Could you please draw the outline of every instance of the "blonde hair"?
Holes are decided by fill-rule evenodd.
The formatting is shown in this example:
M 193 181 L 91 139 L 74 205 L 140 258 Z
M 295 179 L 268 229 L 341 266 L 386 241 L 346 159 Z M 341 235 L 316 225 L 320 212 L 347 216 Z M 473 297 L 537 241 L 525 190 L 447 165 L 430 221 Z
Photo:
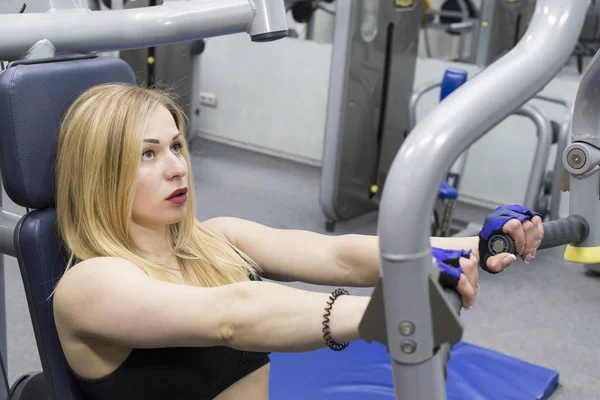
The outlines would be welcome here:
M 149 114 L 160 104 L 172 114 L 179 131 L 185 136 L 186 127 L 184 114 L 172 97 L 165 91 L 124 84 L 104 84 L 88 89 L 71 105 L 64 118 L 58 138 L 56 210 L 59 233 L 69 253 L 68 270 L 78 261 L 94 257 L 119 257 L 134 263 L 148 275 L 159 280 L 177 282 L 175 275 L 142 252 L 134 242 L 130 234 L 136 175 L 142 152 L 142 136 Z M 181 152 L 188 166 L 188 183 L 189 187 L 186 217 L 181 221 L 169 226 L 171 251 L 179 261 L 184 278 L 195 286 L 219 286 L 243 280 L 258 272 L 258 266 L 247 256 L 224 239 L 203 227 L 195 216 L 195 196 L 188 144 L 183 142 Z

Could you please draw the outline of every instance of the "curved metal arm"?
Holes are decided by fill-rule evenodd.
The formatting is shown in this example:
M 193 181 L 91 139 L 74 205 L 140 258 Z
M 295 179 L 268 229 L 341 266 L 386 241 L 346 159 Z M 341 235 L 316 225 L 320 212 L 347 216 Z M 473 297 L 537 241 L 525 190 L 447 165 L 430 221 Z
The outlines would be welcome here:
M 429 113 L 408 136 L 395 158 L 387 177 L 379 212 L 379 231 L 382 266 L 382 280 L 387 336 L 392 363 L 397 398 L 438 400 L 446 398 L 440 352 L 434 353 L 433 320 L 427 283 L 432 270 L 429 237 L 429 223 L 438 188 L 453 161 L 483 134 L 541 90 L 564 65 L 576 44 L 587 10 L 587 2 L 567 2 L 563 0 L 539 0 L 529 27 L 521 41 L 507 54 L 454 92 Z M 410 335 L 404 335 L 398 327 L 401 321 L 413 328 Z
M 158 6 L 107 11 L 92 11 L 88 9 L 77 9 L 43 13 L 10 14 L 0 15 L 0 35 L 3 39 L 0 48 L 0 60 L 11 61 L 19 59 L 39 40 L 47 39 L 54 45 L 58 53 L 64 52 L 114 51 L 161 45 L 210 37 L 246 32 L 250 35 L 253 41 L 269 41 L 287 36 L 287 24 L 283 0 L 191 0 L 189 1 L 168 1 Z

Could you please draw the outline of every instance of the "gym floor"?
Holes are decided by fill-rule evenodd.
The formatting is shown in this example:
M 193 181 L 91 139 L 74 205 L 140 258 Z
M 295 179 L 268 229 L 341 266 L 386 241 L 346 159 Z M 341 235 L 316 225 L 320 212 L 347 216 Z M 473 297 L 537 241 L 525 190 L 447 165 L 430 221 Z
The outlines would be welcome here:
M 600 277 L 589 275 L 581 266 L 562 262 L 563 247 L 538 252 L 536 259 L 528 266 L 520 260 L 504 273 L 494 276 L 481 272 L 481 289 L 476 304 L 471 310 L 461 313 L 465 328 L 463 340 L 504 353 L 541 366 L 557 370 L 560 374 L 560 386 L 550 399 L 588 400 L 597 399 L 600 388 L 597 372 L 600 366 Z M 195 138 L 192 144 L 198 215 L 199 220 L 217 216 L 236 216 L 279 228 L 303 229 L 324 233 L 324 217 L 319 205 L 320 169 Z M 11 257 L 5 257 L 9 379 L 11 383 L 23 373 L 41 369 L 22 283 L 16 260 Z M 376 234 L 377 215 L 373 213 L 352 221 L 338 224 L 335 234 L 353 233 Z M 329 292 L 332 288 L 294 283 L 290 285 L 312 290 Z M 20 214 L 24 213 L 3 194 L 5 209 Z M 348 288 L 352 293 L 370 295 L 371 288 Z

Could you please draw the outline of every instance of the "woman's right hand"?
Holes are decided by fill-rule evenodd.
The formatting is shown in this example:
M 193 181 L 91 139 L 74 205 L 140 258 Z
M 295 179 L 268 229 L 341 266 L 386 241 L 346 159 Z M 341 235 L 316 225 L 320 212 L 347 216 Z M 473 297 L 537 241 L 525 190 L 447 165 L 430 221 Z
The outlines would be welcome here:
M 476 294 L 479 289 L 478 276 L 478 267 L 479 261 L 476 256 L 469 252 L 461 250 L 446 250 L 433 247 L 432 253 L 440 271 L 439 281 L 442 286 L 451 288 L 457 290 L 461 298 L 463 307 L 469 309 L 474 303 Z

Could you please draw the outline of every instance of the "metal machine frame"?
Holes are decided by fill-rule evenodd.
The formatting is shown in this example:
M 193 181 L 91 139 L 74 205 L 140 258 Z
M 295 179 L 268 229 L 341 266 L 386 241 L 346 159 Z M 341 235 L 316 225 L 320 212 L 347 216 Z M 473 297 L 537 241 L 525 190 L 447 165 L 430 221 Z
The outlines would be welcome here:
M 377 340 L 387 344 L 390 354 L 397 398 L 405 400 L 439 400 L 446 399 L 443 368 L 450 346 L 458 341 L 462 333 L 457 311 L 460 303 L 455 291 L 447 298 L 437 282 L 437 270 L 432 263 L 429 235 L 429 220 L 439 186 L 452 162 L 479 137 L 537 93 L 558 71 L 575 46 L 587 11 L 586 2 L 567 2 L 563 0 L 539 0 L 527 34 L 533 39 L 520 42 L 514 49 L 449 96 L 419 123 L 404 142 L 393 159 L 387 175 L 388 184 L 380 203 L 379 231 L 382 275 L 360 327 L 361 335 L 366 340 Z M 141 10 L 114 10 L 104 14 L 78 11 L 0 16 L 0 25 L 10 32 L 19 32 L 0 47 L 0 59 L 15 60 L 25 56 L 38 41 L 45 38 L 60 52 L 110 51 L 164 44 L 248 31 L 254 41 L 274 40 L 285 36 L 287 31 L 283 0 L 192 0 L 174 1 Z M 580 213 L 591 222 L 600 218 L 598 203 L 598 178 L 600 162 L 597 107 L 600 101 L 593 84 L 600 74 L 600 62 L 597 57 L 582 82 L 575 107 L 573 130 L 574 143 L 565 151 L 564 161 L 571 175 L 571 213 Z M 13 234 L 18 216 L 2 211 L 0 215 L 0 252 L 14 256 Z M 588 247 L 600 248 L 600 232 L 593 232 L 577 249 Z M 0 341 L 6 350 L 5 332 L 1 332 Z M 0 305 L 4 308 L 4 297 L 0 287 Z M 581 254 L 574 251 L 568 259 L 575 259 Z M 156 35 L 148 37 L 149 26 Z M 545 64 L 536 63 L 543 57 Z
M 587 2 L 566 2 L 562 0 L 538 0 L 531 23 L 525 35 L 530 40 L 522 40 L 509 52 L 450 95 L 425 117 L 406 138 L 389 171 L 387 188 L 383 193 L 380 205 L 378 230 L 382 268 L 382 275 L 361 324 L 361 336 L 367 340 L 383 341 L 389 349 L 397 399 L 446 399 L 444 372 L 445 352 L 438 350 L 443 343 L 455 344 L 462 335 L 456 304 L 449 304 L 437 281 L 437 270 L 432 263 L 429 229 L 431 215 L 439 187 L 452 163 L 466 149 L 492 127 L 539 92 L 556 74 L 565 63 L 576 44 L 587 13 Z M 591 177 L 571 180 L 571 199 L 578 192 L 571 206 L 571 213 L 585 212 L 584 219 L 597 222 L 600 218 L 598 203 L 598 175 L 600 169 L 596 168 Z M 600 115 L 590 104 L 599 105 L 600 99 L 589 79 L 581 85 L 595 101 L 580 100 L 589 120 L 578 124 L 578 115 L 576 106 L 573 130 L 585 138 L 596 132 Z M 581 160 L 582 150 L 570 159 L 576 167 Z M 596 231 L 592 236 L 595 246 L 600 245 L 600 236 Z M 596 203 L 584 209 L 584 203 L 593 197 Z M 600 147 L 600 138 L 594 138 L 596 147 Z M 445 326 L 440 326 L 439 320 L 447 320 Z M 536 61 L 543 58 L 546 62 L 542 65 Z M 594 159 L 600 161 L 600 153 Z M 587 183 L 587 190 L 581 186 Z

